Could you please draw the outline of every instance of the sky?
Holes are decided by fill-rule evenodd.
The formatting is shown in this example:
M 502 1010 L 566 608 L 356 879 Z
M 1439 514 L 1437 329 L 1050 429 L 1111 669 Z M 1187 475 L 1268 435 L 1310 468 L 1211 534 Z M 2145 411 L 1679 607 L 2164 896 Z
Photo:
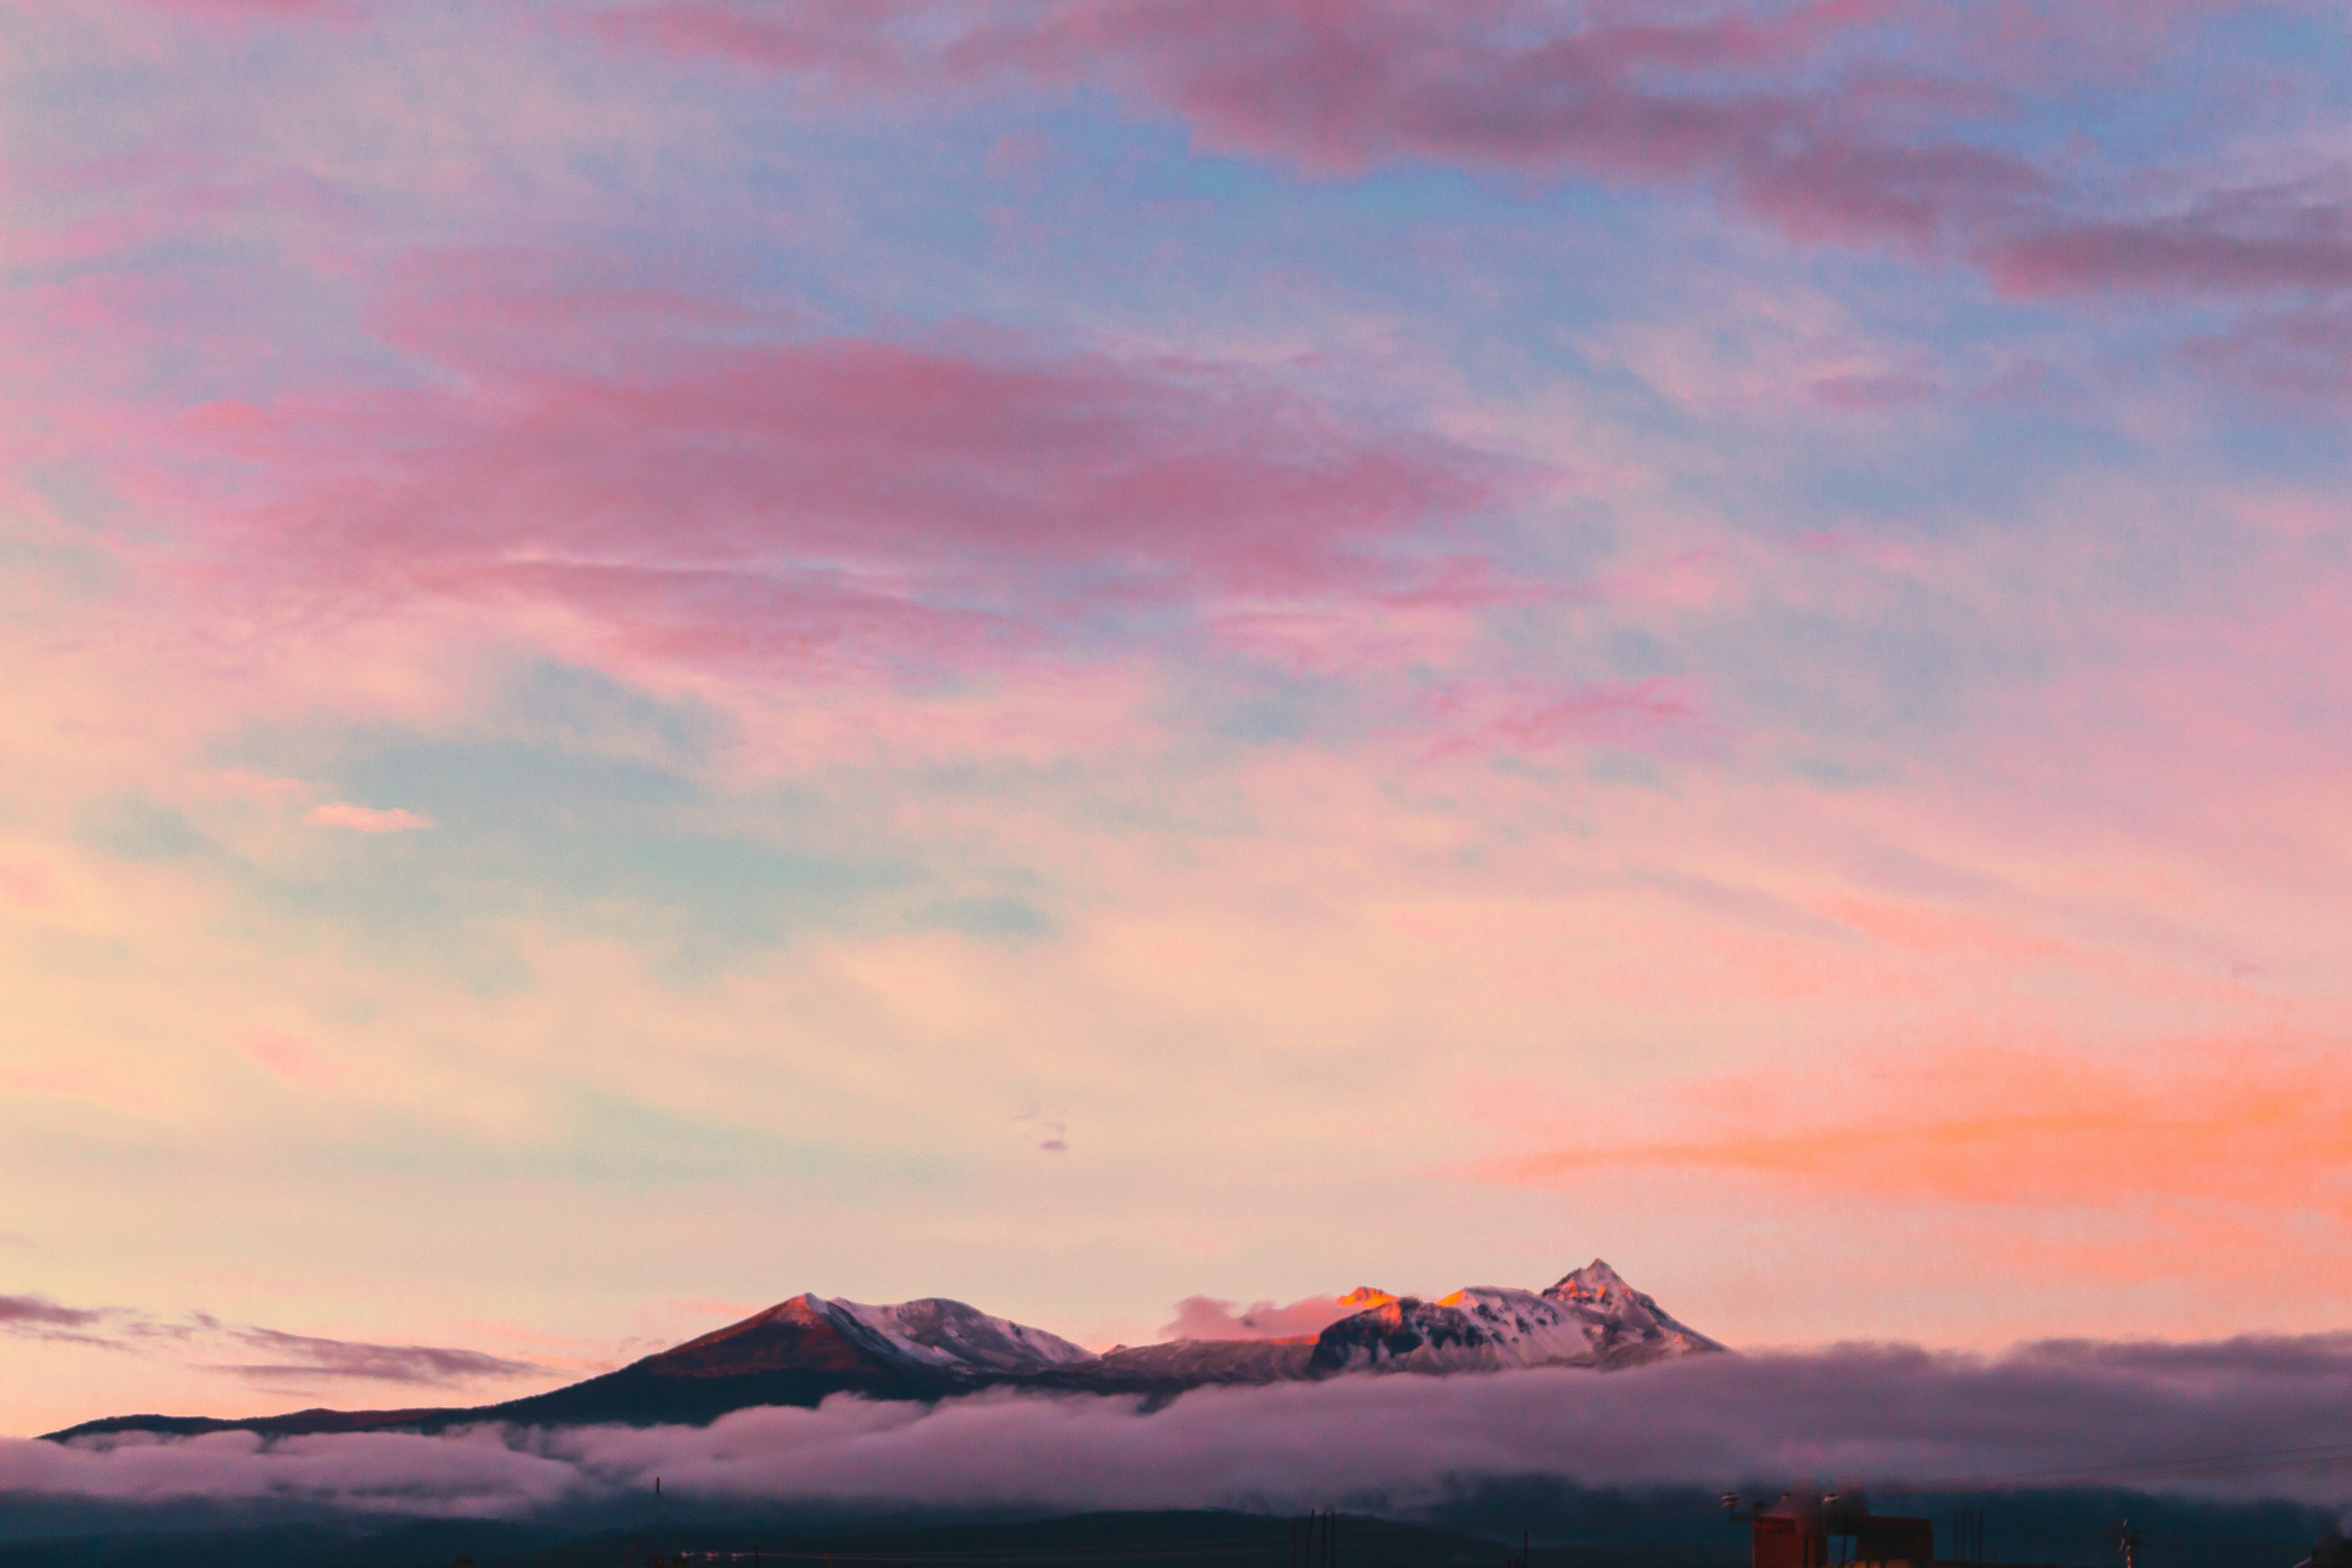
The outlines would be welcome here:
M 1550 1280 L 1598 1255 L 1693 1327 L 1740 1348 L 2329 1333 L 2352 1308 L 2351 814 L 2352 27 L 2321 0 L 0 0 L 0 1433 L 108 1415 L 491 1400 L 572 1381 L 791 1295 L 956 1298 L 1097 1346 L 1151 1340 L 1210 1305 Z

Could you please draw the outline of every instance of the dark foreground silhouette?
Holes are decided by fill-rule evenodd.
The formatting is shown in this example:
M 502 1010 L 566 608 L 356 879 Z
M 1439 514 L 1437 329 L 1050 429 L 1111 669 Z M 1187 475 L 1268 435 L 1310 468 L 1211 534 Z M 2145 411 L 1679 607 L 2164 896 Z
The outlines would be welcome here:
M 123 1505 L 64 1517 L 26 1499 L 0 1500 L 0 1568 L 446 1568 L 462 1557 L 480 1568 L 645 1568 L 650 1558 L 715 1554 L 736 1568 L 1749 1568 L 1750 1532 L 1726 1521 L 1717 1496 L 1693 1488 L 1642 1492 L 1586 1490 L 1549 1479 L 1476 1486 L 1413 1521 L 1343 1510 L 1310 1558 L 1307 1522 L 1297 1517 L 1217 1510 L 1095 1513 L 1055 1518 L 975 1517 L 820 1521 L 810 1514 L 730 1514 L 680 1500 L 637 1499 L 590 1513 L 570 1511 L 529 1521 L 397 1521 L 359 1516 L 268 1517 L 254 1510 L 166 1514 Z M 2116 1521 L 2129 1518 L 2137 1542 L 2137 1568 L 2294 1568 L 2310 1553 L 2314 1568 L 2352 1568 L 2327 1542 L 2333 1522 L 2318 1510 L 2286 1503 L 2211 1505 L 2103 1489 L 1907 1499 L 1906 1506 L 1934 1519 L 1966 1511 L 1989 1525 L 1971 1561 L 1987 1566 L 2032 1561 L 2074 1568 L 2113 1568 Z

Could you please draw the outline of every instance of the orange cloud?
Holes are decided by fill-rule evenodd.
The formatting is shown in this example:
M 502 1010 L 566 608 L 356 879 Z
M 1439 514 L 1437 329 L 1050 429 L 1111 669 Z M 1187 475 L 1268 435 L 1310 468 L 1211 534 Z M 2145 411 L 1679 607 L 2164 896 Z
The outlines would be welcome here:
M 1496 1182 L 1549 1186 L 1603 1169 L 1711 1173 L 1780 1184 L 1816 1194 L 1967 1205 L 2106 1205 L 2148 1199 L 2222 1201 L 2352 1215 L 2352 1081 L 2322 1054 L 2204 1047 L 2173 1056 L 2105 1060 L 2022 1048 L 1949 1050 L 1899 1066 L 1878 1060 L 1795 1078 L 1745 1073 L 1684 1084 L 1652 1109 L 1579 1120 L 1633 1129 L 1628 1136 L 1566 1142 L 1537 1124 L 1522 1128 L 1523 1149 L 1479 1163 L 1473 1173 Z

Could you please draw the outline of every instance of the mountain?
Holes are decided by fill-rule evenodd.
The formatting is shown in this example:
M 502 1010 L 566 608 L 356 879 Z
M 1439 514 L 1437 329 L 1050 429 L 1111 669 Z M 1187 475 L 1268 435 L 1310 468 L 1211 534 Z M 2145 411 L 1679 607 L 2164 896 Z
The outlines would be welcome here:
M 1452 1373 L 1552 1365 L 1617 1369 L 1678 1355 L 1722 1351 L 1724 1347 L 1676 1321 L 1598 1258 L 1539 1293 L 1511 1288 L 1468 1288 L 1433 1302 L 1394 1297 L 1329 1326 L 1318 1337 L 1308 1363 L 1314 1373 L 1371 1370 Z
M 1213 1384 L 1258 1384 L 1305 1379 L 1313 1374 L 1312 1357 L 1318 1341 L 1312 1335 L 1290 1338 L 1232 1341 L 1181 1340 L 1140 1347 L 1120 1347 L 1102 1356 L 1098 1371 L 1088 1380 L 1109 1390 L 1154 1393 Z
M 887 1306 L 873 1306 L 805 1294 L 640 1363 L 677 1376 L 705 1376 L 809 1366 L 855 1373 L 869 1363 L 919 1376 L 972 1377 L 1027 1374 L 1097 1363 L 1096 1354 L 1051 1333 L 986 1314 L 961 1302 L 935 1298 Z
M 1193 1387 L 1307 1380 L 1362 1372 L 1452 1373 L 1554 1365 L 1609 1371 L 1678 1355 L 1720 1352 L 1725 1347 L 1680 1323 L 1599 1259 L 1539 1292 L 1495 1286 L 1467 1289 L 1431 1302 L 1364 1287 L 1331 1303 L 1345 1313 L 1315 1336 L 1236 1341 L 1181 1340 L 1097 1354 L 1053 1334 L 937 1297 L 881 1307 L 804 1294 L 616 1371 L 545 1394 L 485 1406 L 349 1412 L 319 1409 L 251 1419 L 136 1415 L 102 1419 L 49 1435 L 56 1441 L 132 1431 L 181 1435 L 241 1428 L 266 1435 L 394 1429 L 433 1431 L 470 1425 L 705 1424 L 730 1411 L 761 1405 L 813 1406 L 835 1393 L 927 1403 L 988 1387 L 1171 1397 Z

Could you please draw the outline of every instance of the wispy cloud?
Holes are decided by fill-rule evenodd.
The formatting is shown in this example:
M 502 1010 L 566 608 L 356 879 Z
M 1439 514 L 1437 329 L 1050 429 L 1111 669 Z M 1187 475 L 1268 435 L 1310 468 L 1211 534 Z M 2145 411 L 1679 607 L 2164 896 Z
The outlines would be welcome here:
M 40 1295 L 0 1297 L 0 1332 L 143 1354 L 168 1354 L 171 1359 L 249 1382 L 275 1384 L 347 1381 L 390 1383 L 419 1387 L 449 1388 L 484 1380 L 509 1379 L 545 1372 L 541 1364 L 462 1348 L 347 1341 L 225 1322 L 201 1310 L 173 1320 L 123 1308 L 68 1308 Z M 263 1360 L 203 1361 L 197 1357 L 219 1354 L 223 1348 L 254 1352 Z
M 103 1309 L 76 1309 L 63 1306 L 38 1295 L 0 1296 L 0 1331 L 25 1338 L 69 1341 L 78 1343 L 100 1344 L 111 1342 L 94 1331 L 103 1325 L 110 1314 Z
M 433 1346 L 381 1344 L 292 1334 L 267 1329 L 249 1328 L 229 1331 L 236 1339 L 259 1354 L 278 1359 L 256 1363 L 216 1363 L 213 1369 L 253 1382 L 274 1383 L 319 1377 L 383 1382 L 423 1387 L 453 1387 L 474 1380 L 517 1377 L 542 1371 L 536 1363 L 507 1359 L 470 1350 Z
M 1069 1151 L 1067 1117 L 1063 1113 L 1050 1113 L 1031 1108 L 1016 1114 L 1014 1121 L 1026 1124 L 1041 1135 L 1035 1145 L 1042 1152 L 1052 1153 L 1066 1153 Z
M 373 835 L 427 829 L 436 826 L 431 819 L 401 808 L 377 809 L 343 802 L 334 802 L 316 805 L 304 814 L 303 821 L 312 826 L 341 828 L 362 834 Z

